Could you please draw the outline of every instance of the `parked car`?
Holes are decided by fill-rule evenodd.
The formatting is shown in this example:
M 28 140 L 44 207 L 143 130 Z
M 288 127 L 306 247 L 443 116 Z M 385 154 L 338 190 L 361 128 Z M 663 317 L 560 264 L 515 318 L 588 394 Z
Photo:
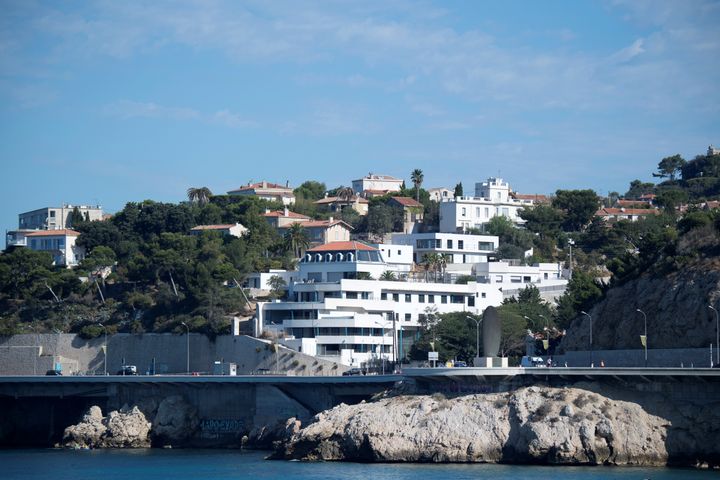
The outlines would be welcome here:
M 45 375 L 48 376 L 62 376 L 62 371 L 54 369 L 50 370 L 48 370 Z
M 459 368 L 464 367 L 468 367 L 467 363 L 464 361 L 457 361 L 455 362 L 454 363 L 454 367 L 458 367 Z
M 359 368 L 352 368 L 342 373 L 342 376 L 347 376 L 364 375 L 364 372 Z
M 533 357 L 523 356 L 521 360 L 520 366 L 525 368 L 540 367 L 546 367 L 545 362 L 542 357 Z
M 119 371 L 118 370 L 117 375 L 129 376 L 130 375 L 137 375 L 137 367 L 134 365 L 123 365 Z

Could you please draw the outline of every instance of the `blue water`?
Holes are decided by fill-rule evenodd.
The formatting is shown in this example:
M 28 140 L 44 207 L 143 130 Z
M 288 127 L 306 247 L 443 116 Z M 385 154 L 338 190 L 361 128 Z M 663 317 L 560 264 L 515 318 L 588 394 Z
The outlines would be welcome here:
M 102 480 L 127 479 L 137 480 L 154 479 L 191 480 L 220 479 L 300 479 L 327 480 L 350 479 L 375 480 L 414 480 L 431 479 L 454 480 L 474 479 L 511 480 L 616 479 L 638 479 L 667 480 L 720 478 L 716 472 L 687 469 L 598 467 L 557 467 L 475 464 L 470 465 L 440 464 L 376 464 L 269 461 L 264 460 L 265 453 L 222 450 L 106 450 L 84 451 L 52 450 L 0 450 L 0 479 L 81 480 L 85 479 Z

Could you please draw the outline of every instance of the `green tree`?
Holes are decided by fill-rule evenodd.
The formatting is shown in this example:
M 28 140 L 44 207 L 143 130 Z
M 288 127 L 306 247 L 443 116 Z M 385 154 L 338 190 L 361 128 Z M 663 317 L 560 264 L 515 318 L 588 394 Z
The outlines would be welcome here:
M 647 194 L 651 194 L 654 192 L 655 186 L 653 183 L 646 182 L 642 182 L 637 179 L 630 182 L 629 188 L 623 197 L 626 199 L 639 199 L 640 196 Z
M 305 182 L 295 189 L 294 188 L 294 193 L 297 198 L 306 200 L 315 201 L 323 198 L 326 191 L 326 185 L 323 183 L 315 181 L 305 181 Z
M 454 198 L 458 198 L 463 196 L 463 186 L 461 182 L 460 182 L 455 186 L 454 191 Z
M 663 207 L 668 214 L 675 215 L 676 209 L 681 205 L 688 201 L 688 195 L 686 191 L 680 188 L 669 188 L 663 189 L 658 193 L 656 200 L 657 205 Z
M 305 229 L 300 222 L 295 222 L 286 231 L 284 238 L 287 251 L 292 252 L 295 258 L 300 258 L 309 245 L 309 241 Z
M 387 270 L 389 271 L 385 271 L 380 275 L 379 280 L 389 281 L 393 281 L 397 280 L 397 278 L 394 272 Z
M 596 193 L 592 190 L 587 189 L 585 190 L 557 190 L 552 202 L 552 206 L 563 211 L 565 215 L 563 226 L 565 230 L 570 232 L 583 230 L 596 214 L 600 206 L 600 200 Z
M 271 287 L 270 294 L 272 298 L 279 298 L 283 297 L 286 290 L 287 284 L 285 280 L 281 277 L 277 275 L 272 275 L 268 281 L 268 285 Z
M 653 177 L 668 178 L 671 182 L 675 180 L 675 177 L 687 163 L 679 154 L 677 154 L 672 156 L 666 157 L 661 160 L 658 165 L 658 173 L 653 173 Z
M 411 174 L 411 180 L 414 186 L 415 192 L 416 201 L 420 202 L 420 187 L 423 183 L 424 177 L 422 170 L 418 169 L 414 169 Z
M 557 316 L 557 323 L 560 328 L 567 328 L 572 320 L 579 315 L 582 310 L 586 311 L 596 302 L 602 297 L 602 290 L 593 277 L 589 274 L 580 270 L 575 270 L 564 294 L 558 299 Z

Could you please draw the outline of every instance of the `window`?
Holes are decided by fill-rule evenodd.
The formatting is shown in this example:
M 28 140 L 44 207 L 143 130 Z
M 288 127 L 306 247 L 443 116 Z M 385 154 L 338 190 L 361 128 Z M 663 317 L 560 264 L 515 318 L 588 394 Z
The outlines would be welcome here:
M 548 277 L 548 273 L 546 271 L 544 274 L 544 279 L 546 279 L 547 281 Z
M 357 292 L 346 292 L 345 297 L 348 299 L 357 299 L 358 297 L 358 296 Z
M 397 253 L 397 255 L 401 255 L 401 250 L 398 250 Z
M 430 303 L 434 303 L 435 301 L 435 296 L 431 294 L 429 295 L 428 296 L 428 302 Z
M 481 298 L 486 298 L 486 292 L 482 292 L 481 294 Z
M 395 293 L 391 295 L 393 295 L 393 301 L 395 302 L 399 302 L 399 294 Z
M 441 241 L 440 239 L 436 239 L 435 242 L 435 248 L 441 248 Z
M 448 298 L 447 300 L 447 295 L 441 295 L 441 304 L 445 304 L 449 303 L 447 302 Z
M 411 314 L 407 313 L 406 313 L 404 318 L 406 322 L 410 322 L 411 320 Z
M 463 207 L 461 209 L 461 216 L 466 216 L 466 209 L 467 208 Z
M 503 281 L 503 277 L 502 275 L 498 275 L 497 277 L 496 275 L 496 283 L 502 283 Z
M 463 240 L 459 240 L 458 243 L 458 248 L 459 250 L 463 250 L 464 248 L 464 242 Z
M 473 296 L 469 296 L 468 299 L 468 306 L 470 307 L 474 307 L 475 305 L 475 297 Z
M 425 303 L 425 295 L 423 294 L 419 294 L 418 297 L 418 302 L 421 303 Z
M 381 294 L 381 300 L 387 300 L 387 293 L 383 292 Z
M 50 211 L 50 217 L 53 218 L 56 216 L 56 212 L 54 211 Z
M 388 259 L 389 258 L 391 257 L 391 250 L 387 250 Z
M 479 218 L 481 215 L 481 211 L 480 207 L 476 207 L 476 214 L 475 216 Z
M 530 283 L 531 281 L 531 277 L 529 276 L 524 276 L 523 279 L 523 283 Z
M 411 301 L 411 294 L 405 294 L 405 301 L 406 303 L 410 303 Z
M 369 299 L 369 292 L 361 292 L 361 298 L 365 300 Z
M 511 283 L 521 283 L 522 279 L 522 277 L 521 276 L 511 275 L 510 278 Z
M 447 241 L 447 247 L 448 249 L 452 249 L 453 247 L 453 240 L 449 239 Z
M 450 302 L 454 304 L 463 304 L 465 303 L 464 296 L 462 295 L 451 295 L 450 298 Z
M 489 218 L 489 207 L 485 207 L 484 211 L 485 213 L 484 217 Z
M 478 242 L 478 250 L 485 251 L 492 251 L 494 248 L 494 244 L 491 242 Z

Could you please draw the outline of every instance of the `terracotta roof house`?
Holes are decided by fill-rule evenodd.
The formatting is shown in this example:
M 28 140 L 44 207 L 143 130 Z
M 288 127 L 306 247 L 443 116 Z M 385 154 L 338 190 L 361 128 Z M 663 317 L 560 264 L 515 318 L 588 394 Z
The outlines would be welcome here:
M 652 204 L 648 201 L 644 200 L 625 200 L 621 199 L 616 201 L 616 208 L 652 208 Z
M 371 194 L 375 194 L 372 192 L 385 192 L 381 194 L 400 191 L 403 181 L 403 180 L 387 175 L 370 173 L 366 176 L 352 181 L 352 189 L 358 194 L 363 194 L 367 192 Z
M 308 239 L 311 244 L 323 244 L 331 242 L 345 241 L 349 241 L 351 230 L 354 228 L 342 220 L 336 220 L 332 218 L 328 220 L 312 220 L 301 223 L 306 233 Z M 282 235 L 290 228 L 292 224 L 288 224 L 278 228 L 278 232 Z
M 645 208 L 640 209 L 632 208 L 601 208 L 595 215 L 607 221 L 615 221 L 624 220 L 635 221 L 641 218 L 651 215 L 656 215 L 660 213 L 658 210 Z
M 402 208 L 404 213 L 404 220 L 403 233 L 412 233 L 416 230 L 416 225 L 423 222 L 424 216 L 424 206 L 413 198 L 396 196 L 388 199 L 387 203 L 388 205 Z
M 190 231 L 191 234 L 198 235 L 205 231 L 213 231 L 221 233 L 223 235 L 228 235 L 239 238 L 247 233 L 249 229 L 238 223 L 233 224 L 202 225 L 194 226 Z
M 270 225 L 274 228 L 281 228 L 294 223 L 301 223 L 308 222 L 312 220 L 310 217 L 290 211 L 287 207 L 283 210 L 274 211 L 266 210 L 264 216 Z
M 228 195 L 242 195 L 255 196 L 270 201 L 275 201 L 280 202 L 284 205 L 290 205 L 295 203 L 295 197 L 292 189 L 288 185 L 284 186 L 264 181 L 261 182 L 248 184 L 240 187 L 234 190 L 228 191 Z
M 551 200 L 549 196 L 540 194 L 524 194 L 513 192 L 509 194 L 511 197 L 521 201 L 531 201 L 535 205 L 540 204 L 544 204 L 546 205 L 551 203 Z

